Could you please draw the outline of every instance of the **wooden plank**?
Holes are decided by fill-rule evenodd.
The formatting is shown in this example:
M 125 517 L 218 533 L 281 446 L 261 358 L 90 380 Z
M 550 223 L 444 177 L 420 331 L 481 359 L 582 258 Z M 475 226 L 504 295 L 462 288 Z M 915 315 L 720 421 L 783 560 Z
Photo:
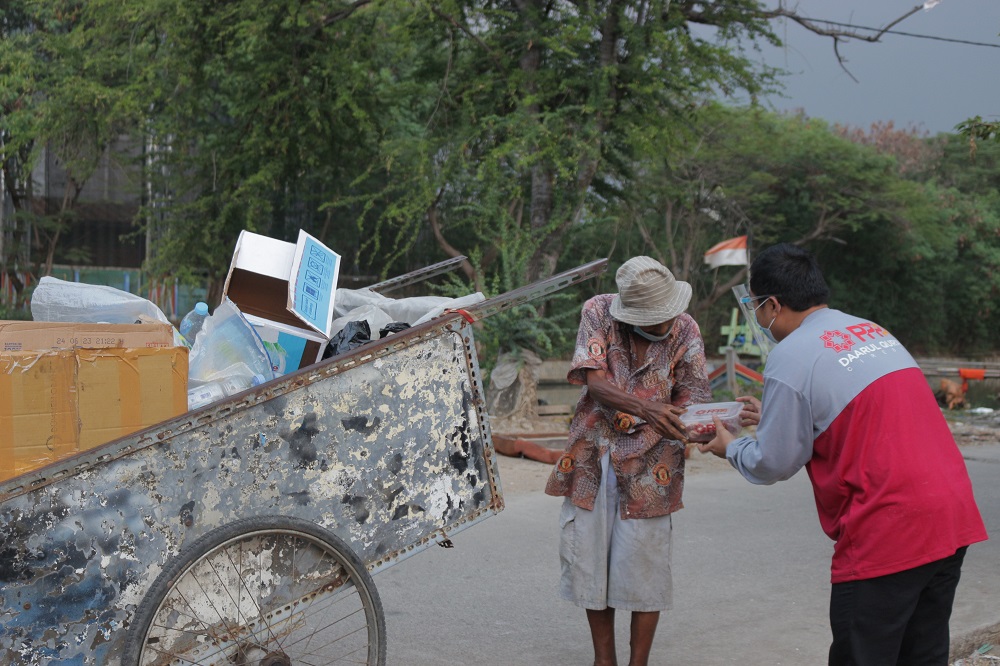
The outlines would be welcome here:
M 575 409 L 575 405 L 537 405 L 537 413 L 544 416 L 553 415 L 572 415 Z

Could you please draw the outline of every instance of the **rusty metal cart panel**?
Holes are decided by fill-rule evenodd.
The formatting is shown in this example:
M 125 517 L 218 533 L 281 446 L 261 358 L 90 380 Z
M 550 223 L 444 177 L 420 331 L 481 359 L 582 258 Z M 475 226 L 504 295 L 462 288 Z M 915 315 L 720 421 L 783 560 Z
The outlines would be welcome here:
M 362 651 L 358 664 L 384 661 L 384 627 L 375 593 L 365 597 L 369 576 L 501 511 L 503 503 L 473 339 L 474 321 L 600 273 L 606 262 L 600 261 L 423 324 L 86 453 L 0 484 L 0 664 L 249 663 L 279 666 L 293 663 L 277 645 L 330 632 L 329 626 L 306 629 L 323 594 L 360 589 Z M 213 599 L 212 621 L 200 617 L 202 599 Z M 264 589 L 281 602 L 263 609 Z M 202 656 L 211 645 L 217 657 Z

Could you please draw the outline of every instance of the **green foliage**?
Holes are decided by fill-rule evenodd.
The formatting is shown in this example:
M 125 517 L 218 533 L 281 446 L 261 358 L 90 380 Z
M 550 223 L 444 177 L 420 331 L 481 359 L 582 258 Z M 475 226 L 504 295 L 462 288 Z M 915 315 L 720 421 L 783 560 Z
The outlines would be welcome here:
M 977 150 L 979 142 L 1000 141 L 1000 122 L 996 121 L 984 121 L 981 116 L 977 115 L 957 125 L 956 128 L 960 134 L 968 139 L 970 153 L 974 155 Z
M 528 350 L 542 357 L 562 356 L 571 351 L 579 321 L 580 303 L 573 293 L 557 292 L 543 301 L 519 305 L 485 319 L 477 340 L 480 346 L 480 362 L 487 377 L 501 352 L 516 353 L 520 350 Z M 520 287 L 515 280 L 515 276 L 522 275 L 531 257 L 531 243 L 522 235 L 521 240 L 503 244 L 498 248 L 497 261 L 504 267 L 488 281 L 486 291 L 487 295 L 498 295 Z M 517 220 L 509 219 L 509 224 L 517 224 Z
M 24 320 L 29 321 L 32 319 L 31 314 L 29 309 L 10 306 L 0 303 L 0 320 Z
M 512 241 L 530 240 L 531 256 L 508 280 L 517 285 L 552 273 L 566 238 L 596 194 L 592 184 L 621 178 L 612 155 L 633 155 L 671 144 L 675 125 L 650 119 L 682 116 L 696 97 L 716 88 L 760 92 L 769 77 L 732 47 L 735 36 L 772 40 L 754 2 L 742 0 L 721 11 L 703 12 L 698 2 L 599 2 L 572 7 L 553 4 L 452 1 L 434 4 L 384 0 L 338 11 L 321 2 L 275 3 L 241 0 L 206 9 L 203 3 L 185 0 L 172 3 L 140 3 L 129 10 L 129 51 L 152 111 L 147 128 L 153 138 L 154 198 L 145 217 L 159 239 L 151 267 L 159 272 L 189 266 L 216 278 L 225 270 L 229 245 L 242 227 L 285 238 L 301 227 L 315 232 L 366 272 L 397 273 L 434 259 L 434 246 L 481 257 L 478 280 L 510 269 L 495 250 Z M 686 26 L 691 20 L 715 25 L 719 39 L 694 38 Z M 103 29 L 123 33 L 119 20 L 103 2 L 96 11 Z
M 604 247 L 615 266 L 634 254 L 654 255 L 694 287 L 691 311 L 701 325 L 710 354 L 734 304 L 730 288 L 747 278 L 740 267 L 705 268 L 701 253 L 720 240 L 744 233 L 750 236 L 751 252 L 777 241 L 805 244 L 818 254 L 832 288 L 832 306 L 880 321 L 916 351 L 955 353 L 995 348 L 996 302 L 1000 294 L 996 194 L 993 146 L 983 148 L 978 165 L 956 150 L 954 140 L 921 138 L 887 127 L 877 127 L 878 139 L 801 116 L 781 116 L 754 109 L 736 109 L 710 105 L 700 110 L 692 137 L 661 158 L 635 164 L 627 198 L 609 204 L 584 225 L 568 251 L 577 257 L 585 248 Z
M 953 137 L 944 137 L 943 150 L 935 155 L 929 168 L 918 169 L 912 174 L 900 174 L 885 191 L 888 199 L 899 203 L 882 214 L 877 223 L 842 236 L 843 246 L 830 245 L 819 250 L 826 265 L 836 306 L 877 320 L 892 331 L 915 353 L 975 354 L 996 350 L 996 330 L 1000 322 L 995 304 L 1000 293 L 1000 228 L 997 223 L 1000 211 L 995 172 L 972 165 L 965 156 L 955 151 Z
M 637 163 L 628 192 L 619 206 L 609 204 L 587 233 L 593 242 L 609 244 L 608 250 L 618 263 L 636 254 L 647 254 L 660 260 L 693 286 L 692 312 L 711 342 L 735 305 L 730 288 L 746 280 L 746 270 L 728 266 L 713 271 L 703 264 L 702 253 L 720 240 L 743 234 L 750 235 L 751 251 L 780 240 L 819 245 L 873 225 L 906 205 L 902 198 L 891 193 L 894 176 L 891 159 L 836 135 L 825 123 L 798 116 L 780 116 L 756 108 L 740 109 L 706 104 L 695 119 L 693 135 L 660 158 Z
M 556 345 L 563 340 L 567 332 L 565 328 L 561 328 L 555 317 L 540 317 L 538 311 L 532 304 L 524 304 L 492 316 L 484 320 L 482 329 L 477 334 L 477 339 L 480 364 L 484 377 L 488 377 L 498 358 L 503 352 L 516 353 L 522 350 L 528 350 L 545 359 L 556 355 Z
M 993 191 L 1000 191 L 1000 142 L 980 143 L 974 152 L 970 152 L 968 142 L 955 135 L 945 135 L 942 139 L 942 155 L 932 176 L 936 181 L 945 186 L 953 187 L 964 193 L 973 195 Z

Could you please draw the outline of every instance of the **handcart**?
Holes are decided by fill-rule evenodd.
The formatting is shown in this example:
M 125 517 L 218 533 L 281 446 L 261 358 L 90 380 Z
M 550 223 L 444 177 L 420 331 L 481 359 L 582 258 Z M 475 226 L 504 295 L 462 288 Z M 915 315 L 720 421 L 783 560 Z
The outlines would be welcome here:
M 607 261 L 601 260 L 429 321 L 216 403 L 0 484 L 0 664 L 158 665 L 175 664 L 280 666 L 341 663 L 384 664 L 386 651 L 384 617 L 372 575 L 435 544 L 447 545 L 455 534 L 503 510 L 503 502 L 473 336 L 473 322 L 602 273 Z M 372 288 L 386 291 L 414 280 L 405 275 Z M 418 279 L 448 269 L 445 262 L 417 272 Z

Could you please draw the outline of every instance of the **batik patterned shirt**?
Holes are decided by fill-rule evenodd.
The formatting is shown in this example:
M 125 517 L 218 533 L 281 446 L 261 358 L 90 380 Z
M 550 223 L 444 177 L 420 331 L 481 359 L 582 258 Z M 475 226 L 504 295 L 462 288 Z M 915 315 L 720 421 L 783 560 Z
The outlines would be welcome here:
M 571 422 L 567 448 L 556 464 L 544 490 L 549 495 L 569 497 L 576 506 L 592 511 L 600 486 L 602 457 L 607 451 L 619 486 L 621 516 L 625 519 L 663 516 L 682 508 L 685 442 L 663 438 L 654 428 L 637 417 L 601 404 L 590 395 L 586 383 L 587 370 L 603 370 L 612 385 L 638 398 L 682 407 L 711 401 L 704 346 L 699 327 L 693 318 L 685 313 L 678 316 L 667 340 L 650 343 L 642 361 L 635 356 L 633 341 L 637 338 L 631 326 L 613 319 L 608 313 L 614 294 L 594 296 L 583 305 L 575 352 L 567 380 L 584 387 Z

